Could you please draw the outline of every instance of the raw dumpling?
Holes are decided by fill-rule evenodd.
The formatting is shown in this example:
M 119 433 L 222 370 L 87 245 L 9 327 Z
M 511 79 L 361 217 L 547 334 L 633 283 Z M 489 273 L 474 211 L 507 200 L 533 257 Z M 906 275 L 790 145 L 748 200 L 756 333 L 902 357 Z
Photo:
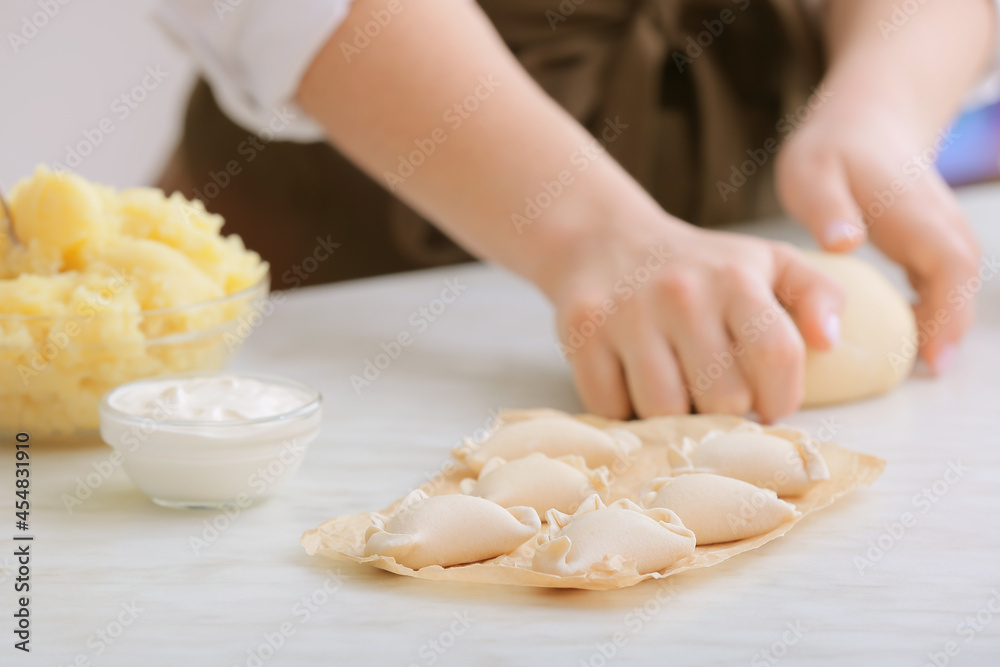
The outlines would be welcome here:
M 705 435 L 699 443 L 686 437 L 681 448 L 671 448 L 670 455 L 673 475 L 692 472 L 707 472 L 743 480 L 758 487 L 772 489 L 780 496 L 795 496 L 803 494 L 819 481 L 829 479 L 830 475 L 824 459 L 809 438 L 802 436 L 797 442 L 765 433 L 757 424 L 747 423 L 727 433 L 712 431 Z
M 910 375 L 917 355 L 917 328 L 912 308 L 905 297 L 880 273 L 866 262 L 852 256 L 826 253 L 804 253 L 811 264 L 839 282 L 845 294 L 845 305 L 841 315 L 841 336 L 837 347 L 828 351 L 808 350 L 806 354 L 804 407 L 827 405 L 860 399 L 884 393 L 894 388 Z
M 676 513 L 685 526 L 694 532 L 699 546 L 740 540 L 766 533 L 799 514 L 794 506 L 778 498 L 774 491 L 763 489 L 737 479 L 704 473 L 694 473 L 673 477 L 654 479 L 646 488 L 648 492 L 643 495 L 643 505 L 648 508 L 665 508 Z
M 552 510 L 548 511 L 549 539 L 538 546 L 531 567 L 540 572 L 562 576 L 616 573 L 633 569 L 640 575 L 665 569 L 693 553 L 695 548 L 695 537 L 693 532 L 684 527 L 677 515 L 666 509 L 643 509 L 627 499 L 621 499 L 606 507 L 599 497 L 595 495 L 587 499 L 572 516 Z
M 640 440 L 633 434 L 622 429 L 602 430 L 568 417 L 541 417 L 511 423 L 501 427 L 480 445 L 469 441 L 453 452 L 455 458 L 465 463 L 477 476 L 487 461 L 495 457 L 510 461 L 538 452 L 553 458 L 570 455 L 581 456 L 589 467 L 611 466 L 617 461 L 627 461 L 630 454 L 641 446 Z
M 450 566 L 484 560 L 510 553 L 537 534 L 541 521 L 534 509 L 527 507 L 504 508 L 485 499 L 458 494 L 429 497 L 422 490 L 415 490 L 408 495 L 390 519 L 374 512 L 371 516 L 372 523 L 365 533 L 365 556 L 375 555 L 393 557 L 397 563 L 415 570 L 430 565 Z
M 470 478 L 461 481 L 462 492 L 492 501 L 504 507 L 522 506 L 533 507 L 541 517 L 551 508 L 566 513 L 573 513 L 585 499 L 595 493 L 604 497 L 608 489 L 608 470 L 603 466 L 595 470 L 588 469 L 582 457 L 568 456 L 555 459 L 540 453 L 535 453 L 507 463 L 501 458 L 491 459 L 483 468 L 477 481 Z

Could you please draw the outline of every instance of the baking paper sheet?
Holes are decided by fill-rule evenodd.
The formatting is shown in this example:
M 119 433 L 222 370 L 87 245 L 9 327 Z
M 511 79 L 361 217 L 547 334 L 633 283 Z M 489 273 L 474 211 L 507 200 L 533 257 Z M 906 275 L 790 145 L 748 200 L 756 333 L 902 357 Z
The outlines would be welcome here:
M 885 461 L 827 443 L 818 443 L 819 448 L 829 467 L 830 479 L 817 484 L 805 495 L 783 499 L 794 504 L 801 514 L 765 534 L 735 542 L 697 547 L 693 555 L 660 572 L 640 575 L 633 570 L 564 577 L 531 571 L 531 563 L 537 541 L 530 540 L 513 553 L 483 562 L 446 568 L 431 566 L 416 571 L 398 564 L 390 557 L 364 556 L 364 533 L 370 523 L 369 512 L 335 517 L 302 535 L 302 543 L 308 553 L 369 564 L 393 573 L 430 580 L 598 590 L 624 588 L 648 579 L 664 578 L 689 569 L 709 567 L 780 537 L 809 514 L 826 507 L 853 490 L 873 483 L 884 469 Z M 709 415 L 666 417 L 628 422 L 616 422 L 589 415 L 575 417 L 600 428 L 624 428 L 633 432 L 643 441 L 643 446 L 628 459 L 612 466 L 609 502 L 622 497 L 637 501 L 640 489 L 651 479 L 671 474 L 667 453 L 669 445 L 680 446 L 683 437 L 699 439 L 713 428 L 728 431 L 747 421 L 735 416 Z M 421 487 L 430 495 L 460 493 L 459 482 L 472 474 L 464 465 L 458 464 L 442 478 Z M 500 418 L 505 423 L 546 415 L 563 414 L 548 410 L 505 411 Z M 801 432 L 791 427 L 763 427 L 767 433 L 792 439 L 801 437 Z M 378 512 L 387 516 L 393 514 L 398 502 Z M 541 533 L 549 529 L 543 524 Z

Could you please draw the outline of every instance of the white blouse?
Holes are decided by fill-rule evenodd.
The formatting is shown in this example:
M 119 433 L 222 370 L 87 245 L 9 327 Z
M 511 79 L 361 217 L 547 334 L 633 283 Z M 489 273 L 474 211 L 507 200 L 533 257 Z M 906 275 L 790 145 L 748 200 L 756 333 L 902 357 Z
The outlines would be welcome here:
M 307 69 L 329 37 L 348 16 L 352 0 L 164 0 L 156 16 L 170 33 L 193 55 L 213 90 L 220 107 L 235 121 L 249 130 L 286 140 L 306 142 L 321 140 L 324 135 L 321 127 L 295 104 L 294 96 Z M 980 87 L 970 95 L 969 104 L 980 105 L 1000 99 L 1000 49 L 999 45 L 991 69 Z M 813 10 L 826 0 L 801 0 Z M 369 29 L 375 36 L 381 27 L 374 23 Z M 401 6 L 417 0 L 398 0 Z M 364 44 L 364 36 L 358 36 L 359 43 Z M 998 6 L 1000 17 L 1000 0 L 994 0 Z M 356 40 L 352 37 L 347 48 Z
M 295 94 L 307 69 L 331 35 L 346 18 L 353 0 L 164 0 L 156 16 L 177 41 L 191 53 L 211 87 L 220 106 L 234 121 L 251 131 L 269 130 L 276 138 L 306 142 L 322 140 L 323 129 L 302 111 L 294 101 Z

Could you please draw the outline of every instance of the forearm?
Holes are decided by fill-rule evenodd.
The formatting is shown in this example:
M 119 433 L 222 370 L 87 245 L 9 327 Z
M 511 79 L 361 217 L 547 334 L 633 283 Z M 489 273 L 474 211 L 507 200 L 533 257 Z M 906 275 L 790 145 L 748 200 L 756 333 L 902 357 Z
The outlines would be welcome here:
M 356 27 L 371 21 L 371 10 L 384 7 L 384 0 L 357 0 L 350 17 L 323 49 L 303 80 L 298 97 L 304 109 L 324 126 L 332 142 L 377 180 L 387 186 L 475 254 L 499 262 L 541 285 L 561 246 L 577 227 L 618 207 L 624 210 L 650 210 L 656 205 L 622 169 L 607 156 L 592 160 L 579 150 L 594 143 L 592 138 L 536 85 L 513 58 L 477 5 L 466 0 L 403 1 L 403 9 L 366 49 L 347 58 L 341 49 L 342 42 L 352 43 Z M 513 214 L 525 215 L 526 198 L 534 199 L 567 171 L 573 180 L 529 225 L 514 223 Z
M 914 117 L 925 134 L 934 134 L 953 117 L 967 93 L 985 72 L 996 38 L 996 11 L 991 0 L 925 0 L 912 15 L 902 12 L 898 0 L 827 0 L 824 21 L 830 66 L 825 82 L 835 96 L 842 99 L 873 98 L 891 111 L 903 111 Z

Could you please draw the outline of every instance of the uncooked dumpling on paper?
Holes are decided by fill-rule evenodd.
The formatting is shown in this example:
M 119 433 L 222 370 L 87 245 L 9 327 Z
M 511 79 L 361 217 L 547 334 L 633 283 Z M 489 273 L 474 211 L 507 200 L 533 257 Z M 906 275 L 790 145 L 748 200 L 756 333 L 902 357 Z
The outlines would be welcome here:
M 541 517 L 551 508 L 566 513 L 573 513 L 585 499 L 595 493 L 603 498 L 608 490 L 608 472 L 606 466 L 590 471 L 582 457 L 572 456 L 550 458 L 539 452 L 508 463 L 500 458 L 491 459 L 483 468 L 477 480 L 469 478 L 462 480 L 461 488 L 464 493 L 484 498 L 505 507 L 522 506 L 533 507 Z
M 364 556 L 385 556 L 394 558 L 397 563 L 415 570 L 432 565 L 445 567 L 489 559 L 510 553 L 537 534 L 541 523 L 534 509 L 527 507 L 504 508 L 490 501 L 472 496 L 453 494 L 429 497 L 422 490 L 414 490 L 404 500 L 391 518 L 372 512 L 371 523 L 365 534 Z
M 680 448 L 672 447 L 669 455 L 674 474 L 694 472 L 707 472 L 743 480 L 758 487 L 772 489 L 780 496 L 797 496 L 806 492 L 815 484 L 830 477 L 826 463 L 813 442 L 804 434 L 795 441 L 765 433 L 758 425 L 748 422 L 727 433 L 720 431 L 711 431 L 698 442 L 686 437 Z
M 864 261 L 848 255 L 808 252 L 804 255 L 810 263 L 837 281 L 844 290 L 845 304 L 841 315 L 841 335 L 838 345 L 829 351 L 808 350 L 806 357 L 804 407 L 840 403 L 874 396 L 890 391 L 910 375 L 917 353 L 917 328 L 912 308 L 904 296 L 880 273 Z
M 741 480 L 708 473 L 694 473 L 673 477 L 656 478 L 646 486 L 641 503 L 647 508 L 662 508 L 672 510 L 689 530 L 694 531 L 698 546 L 735 541 L 766 533 L 800 514 L 794 506 L 778 498 L 774 491 L 757 487 Z
M 488 460 L 497 457 L 510 462 L 537 452 L 553 458 L 570 455 L 581 456 L 589 467 L 611 466 L 617 461 L 627 461 L 632 452 L 641 447 L 641 442 L 635 434 L 621 429 L 600 429 L 568 417 L 539 417 L 503 425 L 479 446 L 472 442 L 467 442 L 454 450 L 453 455 L 478 475 Z
M 644 509 L 627 499 L 621 499 L 607 506 L 595 495 L 584 501 L 572 516 L 552 510 L 548 511 L 549 539 L 538 546 L 533 559 L 532 568 L 540 572 L 561 576 L 608 574 L 634 570 L 640 575 L 663 570 L 695 552 L 695 534 L 685 527 L 673 511 L 662 509 Z

